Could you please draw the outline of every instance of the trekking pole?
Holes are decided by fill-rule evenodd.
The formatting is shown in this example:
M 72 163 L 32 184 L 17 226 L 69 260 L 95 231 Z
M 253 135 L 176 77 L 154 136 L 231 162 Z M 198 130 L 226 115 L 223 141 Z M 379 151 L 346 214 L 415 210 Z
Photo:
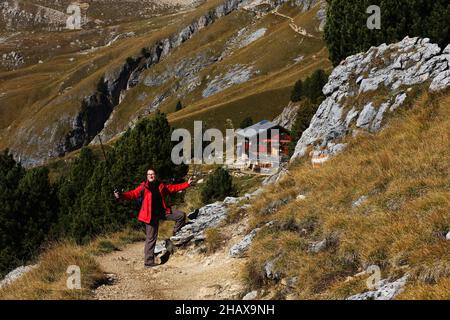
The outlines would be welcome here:
M 100 143 L 101 148 L 106 164 L 107 168 L 110 169 L 110 162 L 109 162 L 107 157 L 104 148 L 101 138 L 99 134 L 97 134 L 97 137 Z M 113 186 L 114 192 L 119 192 L 118 188 L 115 186 Z

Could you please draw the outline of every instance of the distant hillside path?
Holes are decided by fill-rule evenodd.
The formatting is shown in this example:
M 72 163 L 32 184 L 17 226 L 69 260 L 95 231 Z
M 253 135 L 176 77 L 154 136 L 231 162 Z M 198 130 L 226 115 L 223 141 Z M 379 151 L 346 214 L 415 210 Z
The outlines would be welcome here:
M 143 254 L 144 242 L 139 242 L 127 246 L 122 250 L 107 254 L 96 258 L 104 272 L 114 274 L 116 279 L 112 285 L 103 285 L 95 290 L 95 298 L 103 300 L 130 299 L 238 299 L 243 288 L 240 278 L 240 272 L 246 259 L 232 259 L 228 253 L 231 243 L 227 244 L 223 249 L 211 255 L 207 255 L 196 252 L 194 248 L 177 250 L 167 263 L 150 269 L 143 269 Z
M 310 34 L 303 28 L 295 24 L 295 22 L 293 18 L 286 15 L 282 14 L 278 12 L 278 8 L 277 8 L 272 11 L 271 12 L 271 13 L 284 18 L 290 20 L 289 27 L 295 32 L 303 36 L 311 38 L 316 38 L 316 39 L 318 38 L 311 34 Z

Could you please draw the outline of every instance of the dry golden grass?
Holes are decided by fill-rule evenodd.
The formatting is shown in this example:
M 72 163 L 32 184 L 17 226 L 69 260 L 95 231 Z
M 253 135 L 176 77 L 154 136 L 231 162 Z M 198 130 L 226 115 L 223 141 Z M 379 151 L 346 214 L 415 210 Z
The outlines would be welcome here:
M 437 284 L 418 284 L 411 286 L 407 287 L 405 291 L 398 296 L 398 299 L 407 300 L 450 300 L 450 277 L 445 277 L 447 278 L 440 279 Z
M 94 258 L 83 248 L 70 243 L 60 243 L 55 245 L 44 253 L 38 260 L 39 266 L 10 285 L 0 291 L 0 299 L 4 300 L 17 299 L 23 300 L 64 299 L 87 299 L 92 298 L 91 289 L 104 280 L 104 276 Z M 68 274 L 65 274 L 69 265 L 76 265 L 80 267 L 81 273 L 81 290 L 68 290 L 66 283 Z
M 449 296 L 450 254 L 450 242 L 444 239 L 450 227 L 450 96 L 431 97 L 423 95 L 412 109 L 404 111 L 390 119 L 387 128 L 377 135 L 361 135 L 354 139 L 349 139 L 349 147 L 344 153 L 332 159 L 319 169 L 312 169 L 309 163 L 303 160 L 292 169 L 290 175 L 279 184 L 271 187 L 253 207 L 252 226 L 256 226 L 271 220 L 278 221 L 277 226 L 258 235 L 251 251 L 247 270 L 244 275 L 249 287 L 272 286 L 263 278 L 263 267 L 266 260 L 279 257 L 275 267 L 286 276 L 297 276 L 299 280 L 295 292 L 299 298 L 312 299 L 341 299 L 365 290 L 362 281 L 345 281 L 347 277 L 352 276 L 373 264 L 380 266 L 383 278 L 396 278 L 408 271 L 411 275 L 409 284 L 401 299 L 440 298 Z M 302 201 L 293 200 L 271 213 L 264 209 L 276 200 L 298 194 L 306 194 L 306 199 Z M 334 240 L 326 250 L 316 254 L 308 253 L 309 244 L 326 238 Z M 353 208 L 352 203 L 365 194 L 369 198 L 361 206 Z
M 48 300 L 79 299 L 93 299 L 93 294 L 92 290 L 106 281 L 105 275 L 95 259 L 95 255 L 100 255 L 116 250 L 120 250 L 124 245 L 138 241 L 142 241 L 146 237 L 143 232 L 130 229 L 125 230 L 111 235 L 102 237 L 97 239 L 85 246 L 80 246 L 68 241 L 56 243 L 50 246 L 37 258 L 38 267 L 23 276 L 13 283 L 0 290 L 0 300 Z M 81 290 L 69 290 L 66 283 L 68 278 L 67 268 L 72 265 L 79 266 L 81 271 Z

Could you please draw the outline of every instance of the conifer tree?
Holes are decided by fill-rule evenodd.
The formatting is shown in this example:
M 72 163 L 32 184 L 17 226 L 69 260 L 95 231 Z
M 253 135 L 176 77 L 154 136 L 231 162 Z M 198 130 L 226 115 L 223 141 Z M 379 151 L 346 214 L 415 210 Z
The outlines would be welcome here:
M 291 100 L 292 102 L 296 102 L 300 101 L 303 95 L 303 82 L 302 80 L 298 80 L 295 84 L 291 93 Z
M 7 149 L 0 157 L 0 274 L 2 275 L 30 258 L 37 253 L 40 246 L 48 237 L 51 229 L 56 221 L 57 203 L 54 190 L 49 181 L 47 168 L 38 168 L 25 171 L 20 164 L 15 161 Z

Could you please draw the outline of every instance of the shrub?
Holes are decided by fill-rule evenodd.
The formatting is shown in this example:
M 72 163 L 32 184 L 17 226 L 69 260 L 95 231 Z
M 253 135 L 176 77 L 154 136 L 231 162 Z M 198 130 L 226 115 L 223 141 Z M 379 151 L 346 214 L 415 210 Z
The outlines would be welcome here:
M 322 91 L 323 87 L 328 81 L 328 77 L 324 70 L 318 69 L 313 74 L 304 81 L 300 80 L 296 82 L 291 93 L 291 102 L 298 102 L 305 98 L 306 98 L 315 103 L 319 102 L 324 96 Z
M 233 184 L 232 177 L 226 169 L 220 167 L 215 170 L 212 175 L 210 175 L 205 184 L 202 190 L 201 196 L 204 204 L 222 200 L 228 196 L 233 196 L 237 193 Z

